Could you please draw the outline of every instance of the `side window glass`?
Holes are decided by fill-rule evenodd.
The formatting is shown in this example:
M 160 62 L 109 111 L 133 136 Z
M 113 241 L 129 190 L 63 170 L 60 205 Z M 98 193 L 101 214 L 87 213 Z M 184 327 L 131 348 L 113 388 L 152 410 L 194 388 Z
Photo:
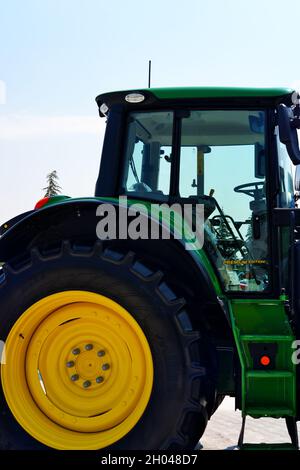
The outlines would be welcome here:
M 173 126 L 173 112 L 150 112 L 148 113 L 132 113 L 130 116 L 130 122 L 128 127 L 126 151 L 126 161 L 125 170 L 123 176 L 123 185 L 125 193 L 139 196 L 144 196 L 153 193 L 157 195 L 165 196 L 169 195 L 171 167 L 171 157 Z

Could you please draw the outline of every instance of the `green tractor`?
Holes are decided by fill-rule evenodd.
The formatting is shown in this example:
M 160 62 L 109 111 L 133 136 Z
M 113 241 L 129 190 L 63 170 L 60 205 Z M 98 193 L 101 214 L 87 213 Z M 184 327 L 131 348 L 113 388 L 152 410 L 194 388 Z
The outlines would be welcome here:
M 1 337 L 4 344 L 1 365 L 0 420 L 0 448 L 6 449 L 194 450 L 205 430 L 208 421 L 226 395 L 233 397 L 242 417 L 239 445 L 242 449 L 246 416 L 284 418 L 291 440 L 284 448 L 298 448 L 297 425 L 300 415 L 298 340 L 300 336 L 300 249 L 299 234 L 300 218 L 295 195 L 299 188 L 299 175 L 292 170 L 300 161 L 297 133 L 300 123 L 298 94 L 290 89 L 218 88 L 151 88 L 102 94 L 96 98 L 101 117 L 108 120 L 94 198 L 71 198 L 60 196 L 40 200 L 36 208 L 9 221 L 1 227 L 0 258 L 2 265 L 0 276 Z M 202 220 L 202 244 L 192 237 L 198 215 Z M 192 214 L 189 225 L 173 206 L 180 209 L 188 205 Z M 178 226 L 188 225 L 188 237 L 176 236 Z M 155 224 L 155 236 L 144 236 L 146 227 Z M 161 236 L 167 218 L 171 224 L 168 236 Z M 160 206 L 157 218 L 149 210 L 151 206 Z M 115 217 L 109 229 L 108 214 Z

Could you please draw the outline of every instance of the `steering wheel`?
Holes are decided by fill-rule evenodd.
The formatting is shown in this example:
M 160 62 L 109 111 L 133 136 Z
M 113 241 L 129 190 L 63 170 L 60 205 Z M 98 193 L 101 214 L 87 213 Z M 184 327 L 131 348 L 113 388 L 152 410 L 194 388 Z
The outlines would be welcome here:
M 263 195 L 264 182 L 254 182 L 252 183 L 248 183 L 240 185 L 239 185 L 233 188 L 236 193 L 242 193 L 254 198 L 254 200 L 257 200 L 262 199 Z

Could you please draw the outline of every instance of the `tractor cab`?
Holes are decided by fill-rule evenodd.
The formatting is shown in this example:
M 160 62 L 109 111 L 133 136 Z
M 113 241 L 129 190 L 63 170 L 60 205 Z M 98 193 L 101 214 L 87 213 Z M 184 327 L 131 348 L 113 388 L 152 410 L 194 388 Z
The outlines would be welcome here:
M 194 89 L 163 89 L 142 91 L 138 93 L 115 93 L 99 96 L 97 100 L 101 113 L 108 114 L 108 126 L 101 164 L 107 169 L 109 158 L 111 168 L 116 168 L 109 155 L 119 155 L 118 180 L 114 175 L 109 183 L 100 176 L 97 184 L 96 195 L 120 194 L 132 199 L 160 202 L 198 203 L 204 205 L 205 227 L 205 239 L 204 250 L 214 266 L 225 291 L 267 293 L 274 284 L 273 265 L 270 258 L 273 245 L 280 242 L 274 239 L 271 227 L 272 216 L 270 211 L 273 207 L 294 208 L 294 198 L 292 164 L 290 154 L 295 153 L 296 145 L 285 145 L 290 137 L 286 124 L 293 107 L 291 90 L 219 89 Z M 286 259 L 287 253 L 281 253 Z

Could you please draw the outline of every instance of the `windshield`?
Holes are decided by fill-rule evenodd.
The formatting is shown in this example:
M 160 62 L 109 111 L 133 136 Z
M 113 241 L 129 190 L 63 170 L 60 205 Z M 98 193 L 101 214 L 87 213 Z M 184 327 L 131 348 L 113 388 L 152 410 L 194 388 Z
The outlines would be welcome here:
M 267 289 L 269 280 L 268 259 L 268 233 L 265 178 L 265 137 L 264 126 L 265 116 L 263 111 L 233 110 L 194 110 L 183 113 L 185 117 L 181 118 L 176 143 L 180 148 L 174 148 L 173 135 L 174 112 L 169 111 L 137 113 L 131 113 L 129 121 L 126 151 L 126 164 L 123 176 L 123 193 L 143 198 L 167 199 L 170 189 L 172 164 L 179 168 L 177 197 L 182 200 L 195 201 L 204 205 L 205 223 L 205 242 L 204 249 L 217 269 L 226 290 L 239 291 L 262 291 Z M 178 155 L 179 162 L 174 162 L 173 155 Z

